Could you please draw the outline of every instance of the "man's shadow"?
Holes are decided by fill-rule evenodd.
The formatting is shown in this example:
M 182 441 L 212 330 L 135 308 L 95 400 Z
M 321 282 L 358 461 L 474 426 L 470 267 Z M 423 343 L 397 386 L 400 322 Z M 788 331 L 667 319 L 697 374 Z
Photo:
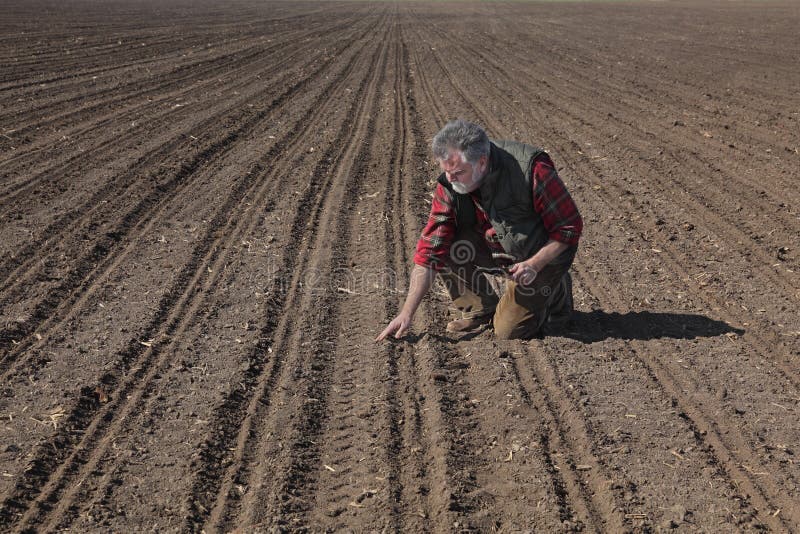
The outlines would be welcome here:
M 587 343 L 602 341 L 607 339 L 650 340 L 662 338 L 689 339 L 718 336 L 730 333 L 740 335 L 745 332 L 722 321 L 711 319 L 701 315 L 681 313 L 651 312 L 647 311 L 619 313 L 595 310 L 590 312 L 573 311 L 568 322 L 562 325 L 545 327 L 536 338 L 553 337 L 564 337 Z M 462 335 L 454 334 L 443 335 L 430 332 L 404 335 L 403 341 L 413 344 L 428 336 L 445 343 L 453 344 L 471 340 L 490 330 L 491 326 L 487 325 L 479 329 Z
M 586 343 L 601 341 L 606 339 L 649 340 L 661 338 L 684 339 L 691 339 L 707 337 L 714 337 L 730 333 L 743 334 L 744 330 L 732 326 L 724 322 L 696 314 L 653 312 L 645 311 L 620 313 L 595 310 L 590 312 L 574 311 L 569 321 L 563 325 L 548 331 L 546 335 L 566 337 Z

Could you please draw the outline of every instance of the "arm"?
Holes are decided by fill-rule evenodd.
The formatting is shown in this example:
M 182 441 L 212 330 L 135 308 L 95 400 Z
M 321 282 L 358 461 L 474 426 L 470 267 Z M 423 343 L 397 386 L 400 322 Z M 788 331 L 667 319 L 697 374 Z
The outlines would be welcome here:
M 509 271 L 514 281 L 523 284 L 530 284 L 539 272 L 570 246 L 577 245 L 581 234 L 583 225 L 581 217 L 575 204 L 557 173 L 549 156 L 543 154 L 534 161 L 532 171 L 534 209 L 539 213 L 550 238 L 548 242 L 531 257 L 512 266 Z
M 560 254 L 570 246 L 565 243 L 551 239 L 533 256 L 522 262 L 512 265 L 509 269 L 512 278 L 516 283 L 523 284 L 530 284 L 535 278 L 537 273 L 540 271 Z
M 445 263 L 455 232 L 456 221 L 454 207 L 443 186 L 439 184 L 436 189 L 432 199 L 430 215 L 417 244 L 414 260 L 415 265 L 410 276 L 409 290 L 404 304 L 400 312 L 374 341 L 381 341 L 391 334 L 395 334 L 395 338 L 400 338 L 411 325 L 411 321 L 420 303 L 432 286 L 436 273 Z
M 395 334 L 395 338 L 401 338 L 410 326 L 414 315 L 419 305 L 432 286 L 436 274 L 435 270 L 425 267 L 419 265 L 415 265 L 410 276 L 410 287 L 404 305 L 399 313 L 380 334 L 376 337 L 375 341 L 381 341 L 391 334 Z

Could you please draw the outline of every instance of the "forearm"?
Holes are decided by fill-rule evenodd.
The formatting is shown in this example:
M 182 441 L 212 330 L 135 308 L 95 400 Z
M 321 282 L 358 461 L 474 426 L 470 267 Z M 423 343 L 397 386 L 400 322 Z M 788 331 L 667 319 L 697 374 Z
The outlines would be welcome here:
M 551 239 L 533 256 L 526 261 L 529 265 L 537 271 L 540 271 L 556 258 L 570 246 L 565 243 Z
M 436 271 L 419 265 L 415 265 L 410 276 L 410 287 L 404 304 L 400 313 L 406 314 L 410 317 L 413 317 L 419 305 L 432 286 L 436 275 Z

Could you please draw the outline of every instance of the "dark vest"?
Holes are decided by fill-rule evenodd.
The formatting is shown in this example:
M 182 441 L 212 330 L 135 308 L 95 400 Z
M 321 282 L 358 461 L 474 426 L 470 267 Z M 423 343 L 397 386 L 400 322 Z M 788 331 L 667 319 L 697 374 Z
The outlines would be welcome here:
M 533 160 L 545 151 L 540 148 L 513 141 L 493 141 L 491 145 L 490 160 L 490 172 L 484 179 L 480 187 L 481 205 L 486 212 L 504 250 L 520 262 L 532 256 L 548 241 L 549 237 L 540 216 L 534 209 L 531 172 Z M 455 192 L 443 173 L 438 180 L 450 194 L 455 206 L 457 225 L 464 227 L 474 226 L 476 222 L 475 208 L 469 194 L 463 195 Z

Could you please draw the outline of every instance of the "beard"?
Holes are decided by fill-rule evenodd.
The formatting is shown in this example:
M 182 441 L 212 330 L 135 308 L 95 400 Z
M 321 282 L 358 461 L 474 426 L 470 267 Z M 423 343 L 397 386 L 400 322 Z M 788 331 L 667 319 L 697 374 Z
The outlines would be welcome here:
M 483 179 L 487 173 L 486 169 L 481 175 L 476 177 L 475 173 L 470 184 L 465 184 L 457 182 L 451 182 L 451 186 L 453 187 L 453 190 L 459 194 L 467 194 L 472 192 L 476 190 L 480 186 Z M 476 173 L 478 171 L 473 167 L 474 171 L 472 172 Z
M 474 190 L 474 188 L 469 188 L 464 184 L 459 183 L 455 182 L 453 182 L 450 184 L 454 190 L 455 191 L 460 194 L 467 194 Z M 474 185 L 474 181 L 473 184 L 471 185 Z

